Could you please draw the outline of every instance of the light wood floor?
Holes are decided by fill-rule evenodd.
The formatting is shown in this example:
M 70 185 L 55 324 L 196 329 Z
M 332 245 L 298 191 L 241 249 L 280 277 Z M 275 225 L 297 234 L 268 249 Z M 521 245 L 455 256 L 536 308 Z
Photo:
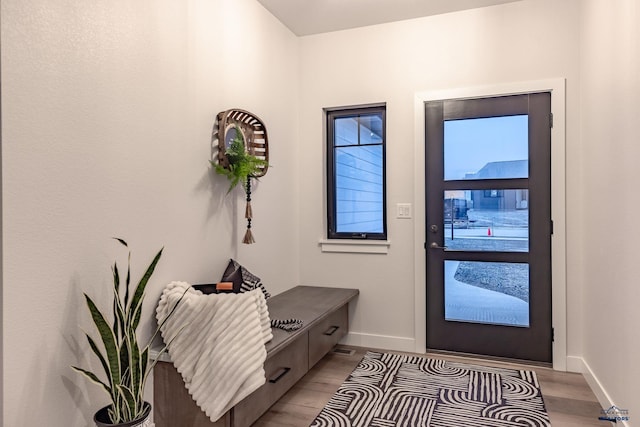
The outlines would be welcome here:
M 308 427 L 337 389 L 353 370 L 362 358 L 367 349 L 352 347 L 347 347 L 356 351 L 352 356 L 330 353 L 314 367 L 265 414 L 255 423 L 252 427 Z M 429 354 L 426 356 L 470 363 L 536 371 L 541 387 L 546 407 L 554 427 L 611 427 L 610 423 L 598 420 L 601 408 L 594 395 L 581 374 L 558 372 L 551 369 L 525 365 L 451 356 Z

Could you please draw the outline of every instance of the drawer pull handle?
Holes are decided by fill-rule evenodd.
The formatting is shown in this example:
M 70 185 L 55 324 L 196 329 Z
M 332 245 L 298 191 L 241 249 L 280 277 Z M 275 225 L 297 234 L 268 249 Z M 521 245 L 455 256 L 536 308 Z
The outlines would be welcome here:
M 324 335 L 330 336 L 334 334 L 339 328 L 339 326 L 333 326 L 330 328 L 325 332 L 324 331 Z
M 288 367 L 283 367 L 271 378 L 269 380 L 270 383 L 276 383 L 283 377 L 292 369 Z

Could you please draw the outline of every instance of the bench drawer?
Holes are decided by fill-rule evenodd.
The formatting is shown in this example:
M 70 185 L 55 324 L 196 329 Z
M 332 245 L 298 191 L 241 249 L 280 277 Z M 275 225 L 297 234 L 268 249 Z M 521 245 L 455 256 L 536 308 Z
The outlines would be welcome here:
M 309 330 L 309 369 L 313 366 L 329 352 L 348 332 L 348 306 L 346 304 L 329 315 Z
M 154 401 L 153 406 L 155 427 L 227 427 L 231 426 L 229 413 L 224 414 L 221 418 L 214 423 L 209 418 L 193 400 L 185 386 L 183 379 L 171 362 L 158 362 L 154 368 Z
M 291 344 L 265 361 L 266 383 L 236 405 L 232 410 L 233 427 L 248 427 L 253 423 L 287 391 L 308 372 L 308 334 L 304 333 Z

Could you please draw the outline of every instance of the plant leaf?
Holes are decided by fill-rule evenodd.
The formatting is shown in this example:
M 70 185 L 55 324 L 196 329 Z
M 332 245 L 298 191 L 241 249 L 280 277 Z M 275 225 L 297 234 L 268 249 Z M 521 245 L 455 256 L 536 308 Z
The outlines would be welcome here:
M 158 352 L 158 356 L 153 360 L 151 365 L 147 369 L 144 375 L 143 380 L 143 384 L 142 386 L 144 390 L 146 383 L 147 379 L 149 375 L 153 370 L 153 369 L 158 362 L 160 358 L 160 356 L 166 352 L 171 344 L 180 334 L 191 322 L 189 322 L 181 327 L 176 333 L 162 349 Z
M 85 335 L 93 352 L 98 358 L 101 364 L 109 382 L 110 387 L 109 388 L 110 390 L 113 385 L 111 381 L 111 377 L 109 367 L 104 357 L 97 346 L 94 340 L 85 332 Z
M 122 422 L 125 421 L 121 418 L 119 409 L 119 405 L 114 405 L 108 409 L 108 412 L 109 418 L 113 424 L 117 424 Z
M 139 378 L 140 383 L 138 387 L 135 391 L 137 391 L 136 399 L 142 402 L 143 398 L 143 393 L 145 385 L 149 358 L 149 349 L 145 347 L 140 357 L 140 366 L 139 371 L 141 375 L 140 380 Z
M 160 332 L 160 331 L 163 326 L 173 314 L 177 308 L 180 303 L 183 299 L 190 288 L 187 287 L 176 303 L 174 305 L 170 311 L 165 317 L 158 325 L 155 330 L 154 333 L 149 340 L 145 348 L 145 349 L 149 349 L 156 337 Z
M 109 396 L 112 397 L 112 390 L 107 384 L 102 381 L 93 373 L 87 370 L 75 366 L 71 366 L 72 369 L 84 375 L 88 378 L 94 383 L 100 385 Z
M 132 333 L 127 334 L 127 342 L 129 350 L 130 385 L 131 385 L 130 389 L 135 396 L 134 397 L 137 402 L 138 395 L 137 391 L 139 390 L 141 383 L 141 379 L 142 375 L 140 369 L 140 350 L 137 342 L 135 333 Z
M 128 306 L 129 294 L 131 271 L 130 264 L 131 266 L 131 252 L 129 252 L 128 257 L 127 271 L 126 282 L 125 294 L 123 306 L 126 307 Z
M 120 384 L 120 361 L 115 337 L 112 330 L 109 326 L 104 317 L 90 297 L 84 293 L 86 301 L 88 307 L 95 325 L 99 333 L 106 351 L 106 359 L 108 362 L 109 367 L 110 383 L 114 387 Z
M 119 294 L 120 280 L 118 268 L 115 262 L 112 268 L 113 280 L 113 289 L 115 296 L 113 302 L 113 306 L 112 310 L 115 315 L 117 309 L 117 305 L 119 301 Z M 116 338 L 120 336 L 119 333 L 119 320 L 117 316 L 114 316 L 113 324 L 113 328 L 114 334 Z
M 124 421 L 130 421 L 135 419 L 139 414 L 140 410 L 136 401 L 130 389 L 125 386 L 119 385 L 117 389 L 119 393 L 123 400 L 120 406 L 123 413 L 121 416 Z
M 126 241 L 120 238 L 114 237 L 113 238 L 113 239 L 118 241 L 123 245 L 126 247 L 128 247 L 128 245 Z
M 126 384 L 130 381 L 129 379 L 130 373 L 128 368 L 130 361 L 130 354 L 128 346 L 126 342 L 126 338 L 125 336 L 123 343 L 120 348 L 119 357 L 121 367 L 128 367 L 121 372 L 120 384 Z
M 129 312 L 127 314 L 131 327 L 135 330 L 138 326 L 141 314 L 143 297 L 145 289 L 149 279 L 154 271 L 157 264 L 162 254 L 164 248 L 162 247 L 156 255 L 139 282 L 137 286 L 130 304 Z
M 116 339 L 116 343 L 119 350 L 120 365 L 125 367 L 128 360 L 128 351 L 125 345 L 123 345 L 125 336 L 128 327 L 127 322 L 127 315 L 117 292 L 114 291 L 113 307 L 114 325 L 114 335 Z

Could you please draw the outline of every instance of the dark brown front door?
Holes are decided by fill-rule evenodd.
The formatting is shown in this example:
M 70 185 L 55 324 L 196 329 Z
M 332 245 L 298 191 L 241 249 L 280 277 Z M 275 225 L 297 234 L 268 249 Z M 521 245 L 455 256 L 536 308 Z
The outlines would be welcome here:
M 431 349 L 546 362 L 552 362 L 551 281 L 551 179 L 550 144 L 551 134 L 550 93 L 539 93 L 476 99 L 433 101 L 425 103 L 426 125 L 426 190 L 427 348 Z

